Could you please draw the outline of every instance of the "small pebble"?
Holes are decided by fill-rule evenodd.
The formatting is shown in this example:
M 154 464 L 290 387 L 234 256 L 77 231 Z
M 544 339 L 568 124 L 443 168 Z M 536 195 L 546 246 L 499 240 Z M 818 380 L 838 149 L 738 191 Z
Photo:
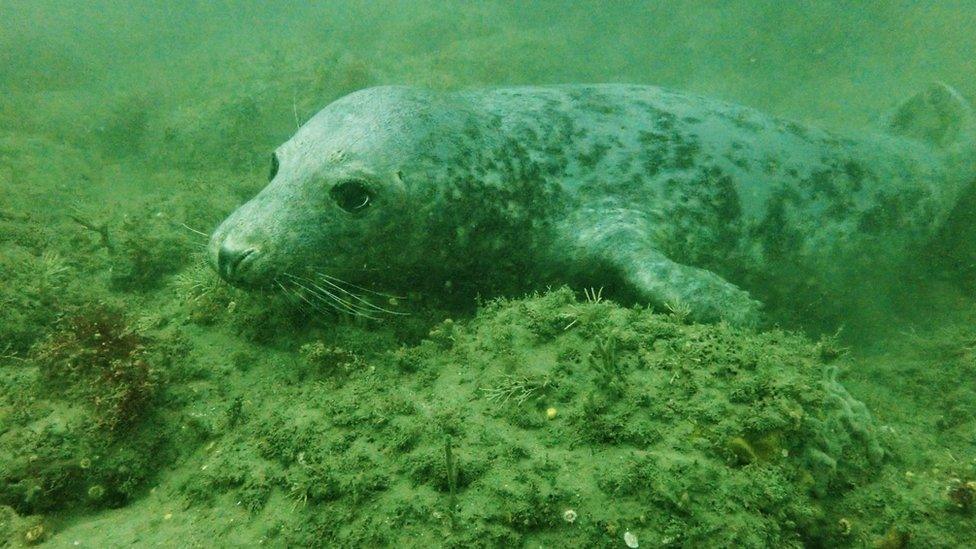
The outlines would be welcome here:
M 636 535 L 629 531 L 625 531 L 624 536 L 623 535 L 626 546 L 631 549 L 635 549 L 639 547 L 639 544 Z

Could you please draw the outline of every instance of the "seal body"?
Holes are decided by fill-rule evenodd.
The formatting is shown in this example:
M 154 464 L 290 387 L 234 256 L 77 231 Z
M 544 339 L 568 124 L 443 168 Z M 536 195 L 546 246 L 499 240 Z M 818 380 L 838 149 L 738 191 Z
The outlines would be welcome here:
M 349 303 L 363 295 L 351 288 L 378 287 L 396 291 L 442 287 L 447 282 L 482 293 L 525 291 L 559 283 L 601 286 L 643 302 L 686 309 L 694 319 L 751 324 L 757 319 L 761 300 L 808 299 L 899 265 L 933 238 L 976 175 L 971 117 L 968 106 L 948 86 L 936 85 L 904 104 L 883 131 L 853 139 L 773 117 L 748 108 L 655 87 L 627 85 L 571 85 L 493 89 L 444 93 L 404 87 L 376 87 L 356 92 L 325 107 L 274 153 L 272 181 L 260 194 L 233 213 L 212 235 L 211 254 L 219 274 L 233 283 L 330 291 Z

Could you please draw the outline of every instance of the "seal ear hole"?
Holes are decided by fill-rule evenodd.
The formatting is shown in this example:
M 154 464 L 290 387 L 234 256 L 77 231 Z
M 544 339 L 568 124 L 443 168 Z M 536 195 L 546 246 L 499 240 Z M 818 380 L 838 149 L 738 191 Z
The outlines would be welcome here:
M 371 204 L 373 197 L 371 191 L 362 181 L 354 180 L 342 182 L 334 186 L 330 191 L 330 195 L 343 210 L 352 213 L 363 211 Z
M 272 153 L 271 158 L 271 163 L 269 175 L 269 182 L 277 175 L 279 168 L 279 161 L 276 153 Z

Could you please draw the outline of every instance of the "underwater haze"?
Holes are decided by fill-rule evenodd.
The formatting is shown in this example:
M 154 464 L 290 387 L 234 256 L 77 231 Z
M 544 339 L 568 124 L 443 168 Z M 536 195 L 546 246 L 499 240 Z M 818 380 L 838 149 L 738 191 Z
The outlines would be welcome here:
M 959 109 L 938 111 L 928 122 L 953 132 L 976 91 L 976 1 L 618 1 L 341 1 L 325 2 L 0 0 L 0 547 L 385 547 L 976 547 L 976 244 L 971 242 L 976 216 L 975 172 L 934 236 L 898 268 L 858 273 L 857 284 L 835 286 L 820 302 L 791 308 L 792 288 L 771 288 L 762 323 L 701 322 L 690 310 L 645 303 L 595 284 L 496 293 L 480 275 L 446 286 L 405 276 L 408 292 L 334 281 L 346 301 L 317 301 L 323 294 L 239 288 L 218 277 L 208 245 L 214 229 L 267 185 L 272 153 L 324 107 L 359 89 L 404 84 L 437 92 L 555 84 L 621 83 L 657 86 L 757 109 L 776 119 L 856 137 L 895 127 L 935 82 Z M 801 283 L 810 273 L 777 265 Z

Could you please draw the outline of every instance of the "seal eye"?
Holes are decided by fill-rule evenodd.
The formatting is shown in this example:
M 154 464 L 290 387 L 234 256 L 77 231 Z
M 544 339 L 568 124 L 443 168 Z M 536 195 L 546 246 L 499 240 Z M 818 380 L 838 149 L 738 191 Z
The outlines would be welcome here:
M 279 168 L 279 161 L 276 153 L 272 153 L 270 170 L 269 177 L 269 182 L 277 175 Z
M 355 213 L 365 210 L 372 202 L 372 194 L 368 188 L 362 181 L 352 180 L 340 183 L 331 189 L 330 194 L 339 206 L 339 207 L 348 212 Z

